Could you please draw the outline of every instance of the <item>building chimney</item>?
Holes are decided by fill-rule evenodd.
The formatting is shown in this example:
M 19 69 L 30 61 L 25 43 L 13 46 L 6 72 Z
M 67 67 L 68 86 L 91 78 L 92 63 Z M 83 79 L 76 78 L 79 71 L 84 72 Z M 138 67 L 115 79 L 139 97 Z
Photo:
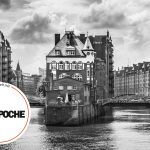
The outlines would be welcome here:
M 55 46 L 60 40 L 60 34 L 55 34 Z
M 80 37 L 79 37 L 82 43 L 84 44 L 86 39 L 85 34 L 80 34 Z

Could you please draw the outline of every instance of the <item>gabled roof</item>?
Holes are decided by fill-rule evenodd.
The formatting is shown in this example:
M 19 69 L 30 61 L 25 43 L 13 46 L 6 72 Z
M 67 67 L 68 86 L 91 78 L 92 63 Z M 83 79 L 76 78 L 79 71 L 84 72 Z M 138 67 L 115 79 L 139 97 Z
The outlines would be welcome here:
M 85 55 L 82 53 L 83 46 L 84 46 L 83 44 L 79 39 L 73 32 L 74 31 L 67 31 L 63 37 L 61 39 L 49 53 L 48 56 L 55 56 L 55 50 L 60 50 L 62 55 L 62 56 L 66 56 L 66 49 L 67 49 L 71 48 L 73 51 L 73 47 L 75 49 L 76 53 L 76 55 L 83 56 Z
M 89 37 L 87 35 L 86 41 L 84 45 L 83 50 L 94 50 L 90 41 Z

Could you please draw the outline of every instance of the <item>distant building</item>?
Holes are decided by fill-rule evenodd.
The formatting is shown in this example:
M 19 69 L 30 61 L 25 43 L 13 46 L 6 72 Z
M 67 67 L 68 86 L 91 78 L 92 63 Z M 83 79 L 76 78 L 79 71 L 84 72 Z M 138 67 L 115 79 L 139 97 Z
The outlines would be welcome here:
M 46 77 L 46 69 L 42 68 L 39 67 L 39 74 L 44 80 Z
M 66 31 L 64 36 L 60 39 L 60 34 L 55 34 L 55 45 L 54 47 L 49 53 L 46 57 L 46 64 L 47 62 L 46 71 L 46 78 L 48 82 L 49 91 L 60 91 L 60 93 L 67 93 L 73 97 L 77 99 L 81 99 L 81 96 L 84 102 L 86 102 L 87 96 L 87 95 L 82 96 L 84 95 L 81 94 L 79 89 L 83 89 L 84 85 L 88 85 L 90 90 L 89 91 L 89 96 L 91 101 L 95 101 L 97 99 L 102 99 L 107 98 L 112 96 L 110 88 L 111 82 L 109 81 L 110 77 L 110 72 L 112 71 L 113 74 L 113 65 L 110 65 L 110 61 L 112 57 L 113 56 L 109 57 L 110 50 L 113 54 L 113 49 L 109 50 L 108 47 L 108 43 L 111 42 L 109 35 L 105 36 L 106 41 L 105 45 L 105 49 L 103 49 L 104 53 L 106 53 L 102 60 L 98 54 L 97 56 L 97 51 L 101 51 L 97 48 L 94 49 L 95 44 L 93 39 L 88 36 L 86 38 L 84 34 L 80 35 L 80 37 L 76 36 L 73 31 Z M 112 67 L 110 70 L 110 66 L 112 66 Z M 111 87 L 112 89 L 113 91 L 113 87 Z
M 23 73 L 20 67 L 19 62 L 17 64 L 16 70 L 13 70 L 13 75 L 12 84 L 16 86 L 21 90 L 27 95 L 36 95 L 37 90 L 39 82 L 41 81 L 41 76 L 39 75 L 31 75 L 28 73 Z
M 22 91 L 27 95 L 35 95 L 36 93 L 36 88 L 34 82 L 34 78 L 32 76 L 25 74 L 22 75 L 23 84 Z
M 150 62 L 142 62 L 144 63 L 133 64 L 133 66 L 130 66 L 122 68 L 121 70 L 115 71 L 114 84 L 115 97 L 116 96 L 129 95 L 133 94 L 146 96 L 150 96 Z
M 11 55 L 12 51 L 11 52 L 11 47 L 7 39 L 6 40 L 2 32 L 0 30 L 0 81 L 4 82 L 11 83 L 12 75 L 11 59 Z
M 36 92 L 38 88 L 38 87 L 43 84 L 43 79 L 41 75 L 34 74 L 30 76 L 34 78 L 34 85 Z

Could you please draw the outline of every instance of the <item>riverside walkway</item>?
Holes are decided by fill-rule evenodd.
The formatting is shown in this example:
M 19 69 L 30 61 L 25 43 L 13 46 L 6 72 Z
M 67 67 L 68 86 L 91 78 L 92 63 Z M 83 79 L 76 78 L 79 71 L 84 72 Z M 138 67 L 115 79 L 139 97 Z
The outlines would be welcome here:
M 138 106 L 136 105 L 141 106 L 150 106 L 150 97 L 146 97 L 142 96 L 132 95 L 133 96 L 129 95 L 131 96 L 122 96 L 110 99 L 104 100 L 102 101 L 102 105 L 105 106 L 105 105 L 118 106 L 125 106 L 123 105 L 127 106 L 129 105 Z

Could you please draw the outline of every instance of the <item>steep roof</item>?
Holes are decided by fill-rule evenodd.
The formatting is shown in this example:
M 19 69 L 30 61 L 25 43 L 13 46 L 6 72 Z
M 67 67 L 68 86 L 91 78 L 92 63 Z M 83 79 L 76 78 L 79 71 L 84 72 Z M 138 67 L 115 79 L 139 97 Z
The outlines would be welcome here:
M 76 53 L 76 55 L 83 56 L 85 55 L 82 53 L 83 46 L 84 46 L 83 44 L 79 39 L 73 32 L 74 31 L 67 31 L 61 39 L 54 47 L 49 53 L 48 56 L 55 56 L 55 50 L 60 50 L 60 51 L 62 55 L 62 56 L 66 56 L 66 50 L 71 50 L 75 49 Z
M 16 71 L 21 71 L 21 70 L 20 66 L 19 61 L 18 61 L 16 69 Z
M 86 49 L 93 50 L 94 50 L 90 41 L 89 37 L 87 35 L 86 41 L 84 45 L 83 50 L 88 50 Z

